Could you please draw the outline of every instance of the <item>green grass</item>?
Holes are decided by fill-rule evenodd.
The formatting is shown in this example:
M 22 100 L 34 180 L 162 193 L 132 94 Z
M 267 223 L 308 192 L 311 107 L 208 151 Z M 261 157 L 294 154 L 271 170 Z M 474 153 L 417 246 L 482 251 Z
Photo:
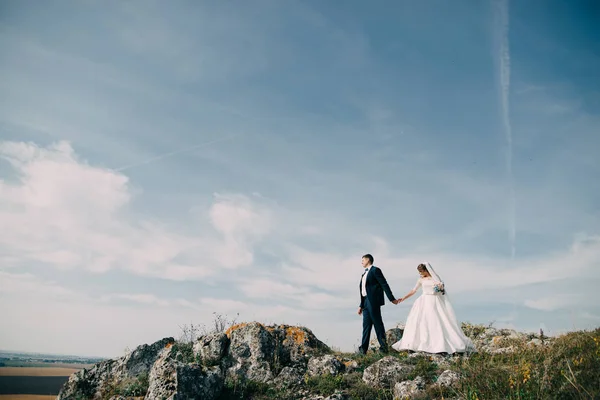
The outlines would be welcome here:
M 307 377 L 305 380 L 306 388 L 312 393 L 328 396 L 337 391 L 343 391 L 349 395 L 350 399 L 355 400 L 366 399 L 389 400 L 393 399 L 392 390 L 376 389 L 365 384 L 362 379 L 362 373 L 356 372 L 334 376 L 329 374 L 313 377 Z
M 110 385 L 104 392 L 102 399 L 110 399 L 112 396 L 119 395 L 127 397 L 141 397 L 145 396 L 148 390 L 149 386 L 148 373 L 143 373 L 134 378 L 129 378 L 122 381 L 115 385 Z
M 218 399 L 221 400 L 266 400 L 270 399 L 287 400 L 292 400 L 297 398 L 293 392 L 260 382 L 249 380 L 238 380 L 228 379 L 225 383 L 222 392 Z
M 193 363 L 200 364 L 201 362 L 200 358 L 194 355 L 193 347 L 193 343 L 184 342 L 176 341 L 173 345 L 171 352 L 174 356 L 176 360 L 184 363 L 189 364 Z
M 546 399 L 600 399 L 600 328 L 593 331 L 584 331 L 572 332 L 559 337 L 546 346 L 535 347 L 529 346 L 522 342 L 511 341 L 516 350 L 514 353 L 500 354 L 478 353 L 452 367 L 463 377 L 455 392 L 467 400 L 486 399 L 507 399 L 511 400 Z

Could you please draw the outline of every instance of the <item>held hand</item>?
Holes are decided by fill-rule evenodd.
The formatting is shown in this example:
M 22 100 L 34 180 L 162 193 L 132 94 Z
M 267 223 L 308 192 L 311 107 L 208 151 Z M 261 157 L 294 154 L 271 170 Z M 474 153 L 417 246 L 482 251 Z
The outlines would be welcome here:
M 359 307 L 358 312 L 357 314 L 360 315 L 362 315 L 362 310 L 363 312 L 362 308 Z

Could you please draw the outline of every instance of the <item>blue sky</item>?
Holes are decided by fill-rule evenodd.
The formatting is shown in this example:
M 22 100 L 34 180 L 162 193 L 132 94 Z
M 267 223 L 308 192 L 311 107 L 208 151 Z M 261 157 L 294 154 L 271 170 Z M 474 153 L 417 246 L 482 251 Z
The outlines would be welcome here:
M 356 315 L 361 254 L 372 253 L 399 298 L 415 285 L 417 263 L 429 260 L 445 281 L 460 320 L 552 333 L 600 326 L 600 307 L 594 305 L 600 280 L 600 163 L 600 31 L 596 28 L 599 10 L 590 2 L 448 2 L 346 1 L 343 6 L 321 1 L 191 2 L 127 1 L 90 1 L 3 2 L 0 19 L 0 213 L 0 314 L 4 322 L 0 340 L 5 349 L 114 357 L 139 344 L 179 335 L 179 326 L 190 322 L 210 324 L 214 312 L 245 320 L 306 325 L 332 346 L 351 351 L 360 341 L 361 319 Z M 411 302 L 383 307 L 386 328 L 405 321 Z

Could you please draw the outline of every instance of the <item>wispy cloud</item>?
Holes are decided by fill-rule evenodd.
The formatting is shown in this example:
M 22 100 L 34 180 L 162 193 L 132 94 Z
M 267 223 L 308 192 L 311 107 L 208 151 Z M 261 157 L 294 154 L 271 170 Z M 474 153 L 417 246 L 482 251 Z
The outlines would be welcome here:
M 509 0 L 494 0 L 496 16 L 496 23 L 495 27 L 497 36 L 499 40 L 499 73 L 501 100 L 502 123 L 506 141 L 506 168 L 508 181 L 509 219 L 509 241 L 513 260 L 516 253 L 516 200 L 513 167 L 513 136 L 510 115 L 510 105 L 509 101 L 510 93 L 510 69 L 509 24 Z

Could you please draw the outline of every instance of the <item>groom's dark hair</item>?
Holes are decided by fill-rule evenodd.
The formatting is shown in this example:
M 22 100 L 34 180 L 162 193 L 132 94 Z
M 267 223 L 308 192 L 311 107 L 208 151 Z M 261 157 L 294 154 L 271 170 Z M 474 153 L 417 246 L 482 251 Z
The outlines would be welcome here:
M 373 264 L 374 260 L 373 256 L 370 254 L 366 254 L 362 257 L 365 258 L 367 258 L 369 260 L 370 264 Z

